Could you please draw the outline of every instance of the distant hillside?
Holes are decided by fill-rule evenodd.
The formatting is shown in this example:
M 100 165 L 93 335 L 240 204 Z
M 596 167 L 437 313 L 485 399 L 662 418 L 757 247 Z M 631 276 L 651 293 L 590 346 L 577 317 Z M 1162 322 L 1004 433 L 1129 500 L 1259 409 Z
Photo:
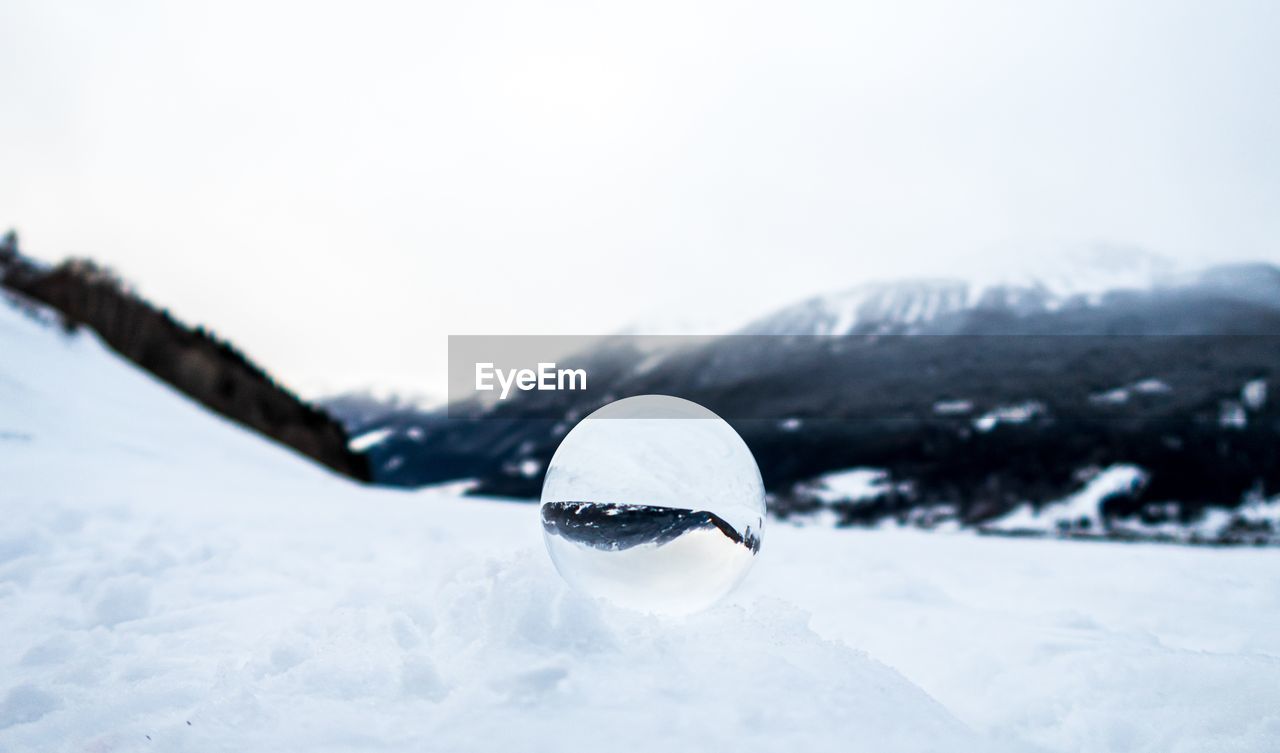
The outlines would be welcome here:
M 235 348 L 199 327 L 190 328 L 129 290 L 116 275 L 90 261 L 73 259 L 48 268 L 20 254 L 15 233 L 9 232 L 0 242 L 0 286 L 58 310 L 68 328 L 84 326 L 93 330 L 115 351 L 210 409 L 303 454 L 340 473 L 361 481 L 372 480 L 366 457 L 349 449 L 346 430 L 325 411 L 309 404 L 279 384 Z
M 1074 518 L 1055 528 L 1132 532 L 1139 522 L 1158 535 L 1231 543 L 1280 534 L 1276 524 L 1259 531 L 1219 526 L 1207 535 L 1201 521 L 1280 495 L 1280 401 L 1267 395 L 1280 383 L 1280 269 L 1266 264 L 1219 267 L 1150 284 L 1058 292 L 1042 285 L 976 288 L 961 282 L 911 281 L 806 301 L 761 319 L 741 333 L 655 353 L 620 338 L 574 361 L 593 375 L 590 392 L 527 392 L 495 405 L 455 405 L 452 411 L 333 409 L 367 450 L 378 482 L 410 486 L 470 478 L 476 493 L 536 498 L 547 464 L 565 433 L 599 405 L 625 396 L 658 393 L 693 399 L 730 420 L 754 452 L 778 517 L 826 509 L 841 524 L 874 524 L 887 518 L 986 527 L 1020 510 L 1050 508 L 1095 484 L 1088 526 Z M 867 493 L 813 492 L 826 476 L 861 469 L 884 480 Z

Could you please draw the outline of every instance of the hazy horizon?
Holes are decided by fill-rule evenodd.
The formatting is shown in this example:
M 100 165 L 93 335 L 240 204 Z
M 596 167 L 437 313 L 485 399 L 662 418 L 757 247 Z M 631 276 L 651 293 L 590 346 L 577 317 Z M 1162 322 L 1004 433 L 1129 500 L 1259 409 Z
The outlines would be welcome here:
M 1221 4 L 989 3 L 966 9 L 935 1 L 886 6 L 804 2 L 778 12 L 726 3 L 599 7 L 576 3 L 455 5 L 235 3 L 192 9 L 148 0 L 123 5 L 8 3 L 0 11 L 0 93 L 10 112 L 0 124 L 0 228 L 17 228 L 27 252 L 49 261 L 80 254 L 114 267 L 144 294 L 188 322 L 207 325 L 306 396 L 366 386 L 443 395 L 447 334 L 612 332 L 636 322 L 735 322 L 809 296 L 883 278 L 979 276 L 1060 267 L 1065 256 L 1101 246 L 1139 249 L 1186 268 L 1237 260 L 1279 261 L 1280 214 L 1272 206 L 1280 191 L 1280 6 L 1260 1 Z

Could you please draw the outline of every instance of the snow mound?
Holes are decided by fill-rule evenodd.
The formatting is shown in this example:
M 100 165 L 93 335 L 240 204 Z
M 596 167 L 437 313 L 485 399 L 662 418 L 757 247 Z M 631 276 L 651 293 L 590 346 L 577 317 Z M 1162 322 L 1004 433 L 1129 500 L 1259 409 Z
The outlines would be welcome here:
M 726 606 L 678 622 L 616 609 L 567 591 L 542 552 L 526 548 L 504 557 L 475 552 L 452 535 L 461 528 L 477 539 L 486 518 L 507 515 L 497 506 L 452 529 L 425 522 L 429 514 L 455 520 L 456 501 L 419 499 L 419 528 L 405 526 L 408 509 L 393 518 L 403 534 L 341 524 L 347 515 L 331 509 L 311 518 L 306 535 L 283 535 L 300 506 L 247 523 L 243 510 L 225 510 L 226 522 L 188 520 L 181 510 L 112 506 L 104 517 L 47 500 L 17 528 L 7 515 L 3 533 L 41 542 L 31 551 L 4 564 L 6 698 L 0 705 L 0 747 L 7 749 L 131 748 L 147 738 L 165 750 L 252 749 L 542 750 L 775 749 L 784 742 L 812 750 L 927 750 L 943 739 L 969 750 L 984 749 L 982 741 L 898 672 L 810 631 L 807 613 L 773 598 Z M 532 527 L 522 507 L 509 516 Z

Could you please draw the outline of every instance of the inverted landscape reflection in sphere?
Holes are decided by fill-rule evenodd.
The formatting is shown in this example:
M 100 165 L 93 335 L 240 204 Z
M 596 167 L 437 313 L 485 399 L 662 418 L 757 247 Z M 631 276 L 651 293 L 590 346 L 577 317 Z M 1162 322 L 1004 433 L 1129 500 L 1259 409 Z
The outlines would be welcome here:
M 759 550 L 765 509 L 763 484 L 753 455 L 732 427 L 711 411 L 691 401 L 664 395 L 647 395 L 618 400 L 591 413 L 565 437 L 549 465 L 541 495 L 541 517 L 546 545 L 557 570 L 573 588 L 628 608 L 668 614 L 690 613 L 706 608 L 728 594 L 745 576 Z

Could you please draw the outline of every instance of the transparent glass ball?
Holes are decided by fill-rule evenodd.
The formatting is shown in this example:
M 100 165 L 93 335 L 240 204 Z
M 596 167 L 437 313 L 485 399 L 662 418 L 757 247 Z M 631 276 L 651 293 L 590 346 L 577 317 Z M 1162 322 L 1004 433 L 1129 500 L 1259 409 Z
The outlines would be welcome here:
M 671 396 L 649 395 L 618 400 L 591 413 L 565 437 L 549 465 L 542 490 L 540 511 L 546 546 L 558 572 L 573 588 L 630 609 L 679 615 L 705 609 L 729 593 L 745 576 L 759 550 L 765 511 L 764 488 L 753 454 L 729 424 L 699 404 Z

